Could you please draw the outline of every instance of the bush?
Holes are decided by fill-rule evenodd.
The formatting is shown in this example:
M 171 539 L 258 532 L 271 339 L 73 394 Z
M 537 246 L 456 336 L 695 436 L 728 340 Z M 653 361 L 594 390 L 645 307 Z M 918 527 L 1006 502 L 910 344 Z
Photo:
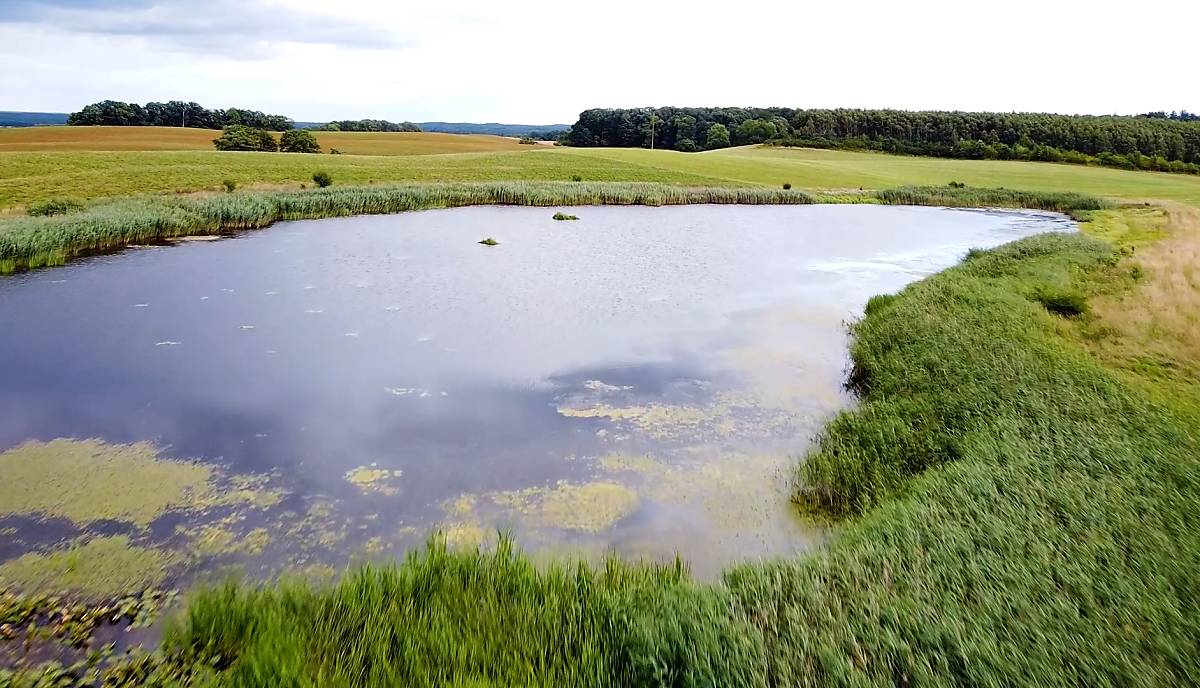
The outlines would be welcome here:
M 785 190 L 789 190 L 793 187 L 792 186 L 790 182 L 782 184 L 782 188 Z
M 280 151 L 284 152 L 307 153 L 319 153 L 321 149 L 313 134 L 307 130 L 299 129 L 293 129 L 284 132 L 281 137 L 280 147 Z
M 1086 312 L 1088 307 L 1086 296 L 1076 291 L 1044 287 L 1037 290 L 1033 297 L 1039 302 L 1050 312 L 1060 316 L 1069 317 L 1077 316 Z
M 952 181 L 947 185 L 951 188 L 959 189 L 966 188 L 967 185 L 965 183 L 956 181 Z
M 539 142 L 531 136 L 524 136 L 519 139 L 519 144 L 530 145 L 535 145 Z
M 312 180 L 318 187 L 323 188 L 330 186 L 333 182 L 331 175 L 324 171 L 317 171 L 312 176 Z
M 573 175 L 571 179 L 572 179 L 573 182 L 582 182 L 583 180 L 582 176 L 578 175 Z
M 215 148 L 221 151 L 257 151 L 274 152 L 278 151 L 278 145 L 274 137 L 268 131 L 261 129 L 256 129 L 242 125 L 233 125 L 224 129 L 220 137 L 213 140 Z
M 63 198 L 49 199 L 44 201 L 32 203 L 26 209 L 27 214 L 33 216 L 47 216 L 62 215 L 79 210 L 83 209 L 83 203 L 75 199 Z
M 237 182 L 232 179 L 225 179 L 222 183 L 224 188 L 227 193 L 233 192 L 237 187 Z

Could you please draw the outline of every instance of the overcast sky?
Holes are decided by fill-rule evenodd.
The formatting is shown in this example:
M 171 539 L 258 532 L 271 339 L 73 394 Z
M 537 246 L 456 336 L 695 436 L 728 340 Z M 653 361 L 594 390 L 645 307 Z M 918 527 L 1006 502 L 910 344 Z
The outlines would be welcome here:
M 242 106 L 317 122 L 336 118 L 571 123 L 582 108 L 660 105 L 725 105 L 815 107 L 866 107 L 1130 114 L 1159 109 L 1200 109 L 1200 0 L 988 0 L 865 0 L 707 3 L 636 0 L 459 0 L 413 3 L 400 0 L 0 0 L 0 110 L 72 111 L 94 100 L 193 100 L 210 107 Z

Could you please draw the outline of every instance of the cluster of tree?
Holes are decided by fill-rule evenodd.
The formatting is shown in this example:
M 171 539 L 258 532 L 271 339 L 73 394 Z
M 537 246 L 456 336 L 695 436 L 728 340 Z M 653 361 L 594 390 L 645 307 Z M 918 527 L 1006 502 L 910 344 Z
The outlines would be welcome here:
M 222 151 L 247 151 L 319 153 L 321 149 L 313 134 L 307 130 L 293 129 L 284 131 L 278 141 L 270 131 L 243 125 L 233 125 L 224 129 L 220 137 L 213 141 L 215 148 Z
M 875 149 L 908 154 L 948 157 L 984 157 L 1038 159 L 1046 157 L 1148 169 L 1171 169 L 1174 162 L 1200 165 L 1200 123 L 1169 117 L 1076 116 L 1013 113 L 922 112 L 850 109 L 826 110 L 799 110 L 787 108 L 648 108 L 640 109 L 596 109 L 584 111 L 564 140 L 570 146 L 650 147 L 689 151 L 767 142 Z
M 1200 114 L 1193 113 L 1185 110 L 1167 112 L 1165 111 L 1157 111 L 1143 114 L 1141 117 L 1160 119 L 1165 119 L 1179 121 L 1200 121 Z
M 385 120 L 363 119 L 361 120 L 351 120 L 331 121 L 315 129 L 321 131 L 382 132 L 420 132 L 422 128 L 411 122 L 396 123 Z
M 147 126 L 164 126 L 218 129 L 234 125 L 240 125 L 261 129 L 284 131 L 293 128 L 293 121 L 285 116 L 267 114 L 259 111 L 236 108 L 224 109 L 207 109 L 194 102 L 170 101 L 165 103 L 150 102 L 143 105 L 110 100 L 106 100 L 85 106 L 82 110 L 71 114 L 66 122 L 70 125 Z

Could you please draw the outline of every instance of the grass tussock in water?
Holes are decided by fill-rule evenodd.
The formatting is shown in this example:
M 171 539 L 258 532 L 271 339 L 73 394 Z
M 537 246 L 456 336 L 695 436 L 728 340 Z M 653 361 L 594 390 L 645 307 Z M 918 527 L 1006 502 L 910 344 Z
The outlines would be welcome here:
M 166 633 L 164 652 L 176 666 L 216 666 L 218 685 L 499 686 L 636 685 L 733 686 L 761 684 L 766 666 L 757 633 L 732 613 L 729 595 L 690 582 L 682 566 L 632 565 L 611 561 L 600 567 L 559 564 L 540 570 L 503 538 L 492 552 L 454 552 L 436 540 L 398 565 L 363 567 L 336 584 L 285 583 L 276 587 L 223 586 L 202 591 L 192 598 L 185 615 Z
M 420 184 L 416 185 L 341 186 L 301 191 L 269 191 L 174 197 L 170 196 L 133 198 L 99 202 L 67 215 L 0 218 L 0 273 L 63 263 L 73 257 L 118 249 L 127 245 L 156 243 L 173 238 L 265 227 L 277 221 L 371 214 L 383 214 L 425 209 L 481 205 L 549 206 L 562 205 L 646 205 L 653 206 L 710 203 L 733 204 L 803 204 L 816 202 L 814 197 L 804 193 L 763 188 L 696 188 L 650 183 L 507 183 Z

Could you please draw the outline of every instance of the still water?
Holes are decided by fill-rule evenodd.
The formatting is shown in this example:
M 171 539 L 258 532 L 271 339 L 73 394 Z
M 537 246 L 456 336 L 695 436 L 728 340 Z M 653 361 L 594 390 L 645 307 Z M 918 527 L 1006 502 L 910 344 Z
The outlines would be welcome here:
M 867 299 L 952 265 L 970 248 L 995 246 L 1030 234 L 1073 229 L 1069 219 L 1052 214 L 855 206 L 567 207 L 580 221 L 555 222 L 552 209 L 481 207 L 287 223 L 222 239 L 134 249 L 0 280 L 0 450 L 57 438 L 96 439 L 108 444 L 150 443 L 160 459 L 197 461 L 258 490 L 273 497 L 170 510 L 146 524 L 7 513 L 0 521 L 11 536 L 0 559 L 93 533 L 127 532 L 141 544 L 192 550 L 183 572 L 232 565 L 263 575 L 288 567 L 396 556 L 440 528 L 453 543 L 471 544 L 506 529 L 533 551 L 686 558 L 699 576 L 711 576 L 731 561 L 793 552 L 821 542 L 822 529 L 796 516 L 787 501 L 792 470 L 825 420 L 853 402 L 842 389 L 848 365 L 845 323 L 859 315 Z M 490 235 L 501 243 L 493 248 L 475 243 Z M 255 547 L 238 547 L 254 532 Z

